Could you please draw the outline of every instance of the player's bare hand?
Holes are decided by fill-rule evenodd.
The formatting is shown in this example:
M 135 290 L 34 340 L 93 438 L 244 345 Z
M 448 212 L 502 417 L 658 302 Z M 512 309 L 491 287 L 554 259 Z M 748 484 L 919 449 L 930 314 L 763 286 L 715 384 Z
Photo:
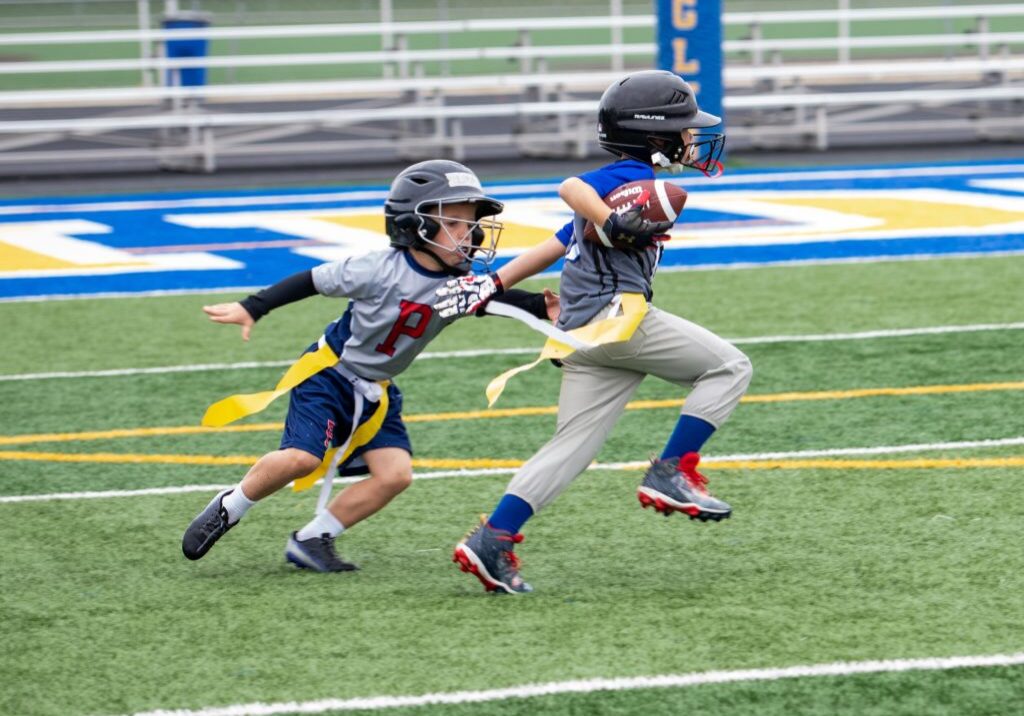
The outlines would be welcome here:
M 213 322 L 228 324 L 236 324 L 242 326 L 241 334 L 244 341 L 249 341 L 252 326 L 256 323 L 252 317 L 240 303 L 234 302 L 203 306 L 202 310 Z
M 543 292 L 546 310 L 549 320 L 553 323 L 557 322 L 560 312 L 560 304 L 559 295 L 544 287 Z

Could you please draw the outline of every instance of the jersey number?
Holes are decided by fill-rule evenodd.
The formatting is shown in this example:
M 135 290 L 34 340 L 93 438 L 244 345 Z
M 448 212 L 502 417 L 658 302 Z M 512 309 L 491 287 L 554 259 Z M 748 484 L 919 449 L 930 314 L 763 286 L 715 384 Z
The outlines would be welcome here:
M 400 304 L 400 315 L 392 327 L 385 341 L 377 345 L 375 350 L 392 357 L 395 352 L 395 343 L 400 335 L 406 335 L 413 339 L 417 339 L 423 335 L 432 316 L 432 308 L 428 305 L 402 300 Z M 416 315 L 415 324 L 409 321 Z

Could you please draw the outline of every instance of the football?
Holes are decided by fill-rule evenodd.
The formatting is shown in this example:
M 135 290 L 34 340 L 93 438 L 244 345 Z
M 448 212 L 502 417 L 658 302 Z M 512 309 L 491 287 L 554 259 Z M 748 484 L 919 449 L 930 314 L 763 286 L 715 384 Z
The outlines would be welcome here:
M 604 203 L 618 213 L 622 213 L 639 203 L 644 206 L 643 213 L 644 218 L 654 221 L 677 220 L 686 202 L 687 192 L 675 184 L 658 179 L 632 182 L 618 187 L 604 198 Z M 583 238 L 588 241 L 604 244 L 591 221 L 586 221 Z M 612 248 L 631 248 L 628 244 L 612 241 Z

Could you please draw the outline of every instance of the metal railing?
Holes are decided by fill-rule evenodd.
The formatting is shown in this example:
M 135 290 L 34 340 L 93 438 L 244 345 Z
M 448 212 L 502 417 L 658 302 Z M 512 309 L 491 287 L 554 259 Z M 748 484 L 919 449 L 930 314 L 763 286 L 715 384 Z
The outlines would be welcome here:
M 161 45 L 177 39 L 241 40 L 319 38 L 376 38 L 384 49 L 220 55 L 200 58 L 149 57 L 31 61 L 0 63 L 0 85 L 4 77 L 58 75 L 79 78 L 98 72 L 138 72 L 144 86 L 0 90 L 0 164 L 141 156 L 211 171 L 218 155 L 337 151 L 339 158 L 354 149 L 393 148 L 397 153 L 447 152 L 460 157 L 471 147 L 505 146 L 582 156 L 591 149 L 595 96 L 628 66 L 651 67 L 656 50 L 653 42 L 541 43 L 536 32 L 617 32 L 653 27 L 653 16 L 612 15 L 604 17 L 464 20 L 162 30 L 126 30 L 0 34 L 0 47 L 124 43 Z M 763 145 L 786 141 L 824 149 L 835 139 L 884 128 L 891 137 L 943 131 L 1020 138 L 1024 97 L 1024 31 L 989 31 L 992 19 L 1024 17 L 1024 4 L 738 13 L 725 13 L 724 25 L 747 28 L 746 38 L 725 40 L 723 49 L 731 59 L 725 71 L 730 138 Z M 212 84 L 185 88 L 173 81 L 174 72 L 190 68 L 369 68 L 361 78 Z M 970 32 L 897 35 L 851 35 L 854 23 L 972 18 Z M 515 44 L 459 48 L 410 48 L 410 37 L 508 31 Z M 835 21 L 836 36 L 824 38 L 764 38 L 764 28 Z M 852 58 L 855 51 L 903 52 L 911 48 L 933 48 L 937 56 L 896 61 Z M 313 142 L 296 139 L 314 131 L 340 132 L 346 135 Z M 951 48 L 974 48 L 971 56 L 943 58 Z M 472 63 L 496 60 L 504 69 L 475 69 Z M 828 59 L 794 60 L 807 52 L 828 53 Z M 843 86 L 873 84 L 871 91 L 836 91 Z M 95 116 L 101 105 L 117 108 L 108 116 Z M 56 142 L 75 144 L 75 150 L 48 148 Z

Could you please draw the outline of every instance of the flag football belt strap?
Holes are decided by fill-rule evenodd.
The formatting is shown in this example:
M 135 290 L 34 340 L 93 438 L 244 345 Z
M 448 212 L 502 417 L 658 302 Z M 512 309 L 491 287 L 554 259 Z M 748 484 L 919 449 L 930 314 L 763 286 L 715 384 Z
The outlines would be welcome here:
M 532 368 L 545 359 L 562 359 L 574 353 L 580 344 L 587 347 L 630 340 L 649 309 L 646 299 L 639 293 L 623 293 L 615 296 L 606 309 L 602 309 L 597 319 L 586 325 L 566 332 L 572 341 L 558 340 L 564 333 L 545 324 L 539 329 L 549 337 L 538 358 L 531 363 L 514 368 L 494 378 L 486 388 L 488 407 L 493 406 L 510 379 L 516 375 Z M 488 312 L 493 312 L 489 306 Z
M 216 402 L 208 408 L 202 419 L 202 426 L 220 427 L 262 411 L 279 397 L 325 368 L 332 368 L 349 381 L 353 387 L 354 402 L 352 428 L 344 444 L 327 452 L 320 466 L 310 474 L 294 481 L 293 489 L 297 491 L 307 489 L 323 476 L 328 475 L 318 503 L 326 504 L 335 468 L 349 457 L 353 451 L 371 441 L 383 423 L 388 407 L 387 381 L 374 382 L 361 378 L 340 364 L 338 357 L 321 335 L 317 350 L 305 353 L 289 367 L 273 390 L 250 394 L 233 395 Z M 377 403 L 376 410 L 366 422 L 360 425 L 365 402 Z
M 300 491 L 310 488 L 322 477 L 323 479 L 316 509 L 317 514 L 321 513 L 327 506 L 337 468 L 350 458 L 354 451 L 370 442 L 379 431 L 387 414 L 389 405 L 388 387 L 390 381 L 371 381 L 360 377 L 339 362 L 331 368 L 353 385 L 353 400 L 352 427 L 344 443 L 328 450 L 318 468 L 309 474 L 294 481 L 292 490 Z M 376 403 L 376 407 L 371 415 L 364 423 L 360 424 L 367 403 Z M 323 336 L 320 345 L 325 345 Z

